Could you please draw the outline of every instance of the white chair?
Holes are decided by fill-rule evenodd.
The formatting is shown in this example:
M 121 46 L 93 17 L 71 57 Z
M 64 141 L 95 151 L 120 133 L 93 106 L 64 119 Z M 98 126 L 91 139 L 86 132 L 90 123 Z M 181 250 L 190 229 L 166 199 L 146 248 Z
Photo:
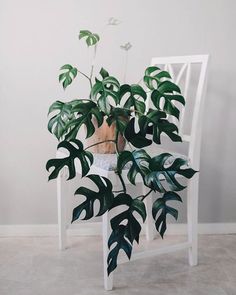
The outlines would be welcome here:
M 187 156 L 190 162 L 190 166 L 196 170 L 199 170 L 200 160 L 201 136 L 204 100 L 206 88 L 206 80 L 208 60 L 208 55 L 195 55 L 191 56 L 163 57 L 152 58 L 151 65 L 159 66 L 169 71 L 175 83 L 179 84 L 182 83 L 183 94 L 186 100 L 186 106 L 188 105 L 189 89 L 191 78 L 191 74 L 195 65 L 199 65 L 198 74 L 193 77 L 196 84 L 196 92 L 193 98 L 190 128 L 188 133 L 185 132 L 184 125 L 186 117 L 188 118 L 187 108 L 182 109 L 179 123 L 175 122 L 179 127 L 179 131 L 184 142 L 188 143 L 188 152 Z M 172 245 L 164 248 L 160 248 L 152 251 L 134 254 L 132 256 L 132 260 L 148 257 L 159 254 L 166 253 L 188 248 L 189 262 L 191 266 L 197 265 L 198 233 L 197 224 L 198 226 L 198 216 L 199 172 L 192 179 L 188 181 L 187 196 L 187 215 L 188 241 L 177 245 Z M 62 193 L 62 188 L 63 172 L 60 172 L 57 181 L 58 216 L 59 236 L 59 249 L 65 249 L 66 245 L 66 231 L 68 227 L 66 213 L 66 199 Z M 117 157 L 110 155 L 101 155 L 95 157 L 95 162 L 91 168 L 90 173 L 98 174 L 109 178 L 112 182 L 115 188 L 120 185 L 119 180 L 113 169 Z M 108 248 L 107 243 L 110 233 L 110 213 L 103 214 L 103 245 L 104 267 L 104 286 L 105 290 L 112 290 L 113 284 L 113 275 L 107 276 L 107 262 Z M 154 239 L 154 224 L 151 212 L 152 202 L 152 198 L 146 198 L 147 219 L 146 222 L 146 235 L 148 241 Z M 57 151 L 57 157 L 61 157 L 63 152 Z M 78 174 L 80 174 L 80 166 L 76 167 Z M 126 183 L 129 183 L 126 177 L 124 177 Z M 174 67 L 178 68 L 177 74 Z M 119 261 L 121 263 L 126 261 Z

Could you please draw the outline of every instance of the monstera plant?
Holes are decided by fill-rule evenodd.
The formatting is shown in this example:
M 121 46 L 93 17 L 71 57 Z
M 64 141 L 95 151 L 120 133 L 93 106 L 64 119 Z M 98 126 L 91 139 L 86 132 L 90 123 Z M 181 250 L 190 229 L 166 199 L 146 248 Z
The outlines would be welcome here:
M 116 207 L 126 208 L 110 220 L 112 232 L 108 241 L 108 246 L 110 250 L 107 260 L 107 270 L 109 275 L 117 266 L 117 260 L 120 250 L 123 250 L 130 260 L 134 241 L 139 242 L 141 227 L 140 222 L 145 222 L 146 216 L 146 210 L 144 200 L 149 197 L 151 192 L 156 192 L 159 196 L 153 203 L 152 213 L 156 228 L 162 238 L 167 228 L 167 214 L 178 219 L 178 211 L 170 205 L 172 201 L 182 202 L 178 192 L 186 188 L 176 178 L 177 174 L 189 179 L 197 172 L 189 167 L 186 159 L 175 157 L 168 153 L 159 154 L 152 157 L 145 151 L 145 147 L 155 144 L 160 146 L 162 134 L 166 135 L 173 141 L 177 142 L 181 141 L 177 126 L 169 120 L 172 116 L 179 119 L 180 112 L 176 105 L 179 103 L 184 105 L 185 101 L 180 88 L 173 82 L 169 73 L 155 66 L 146 68 L 142 80 L 142 84 L 121 84 L 118 79 L 111 75 L 103 67 L 95 78 L 93 64 L 90 75 L 83 73 L 77 67 L 67 64 L 60 68 L 59 80 L 65 90 L 78 76 L 82 76 L 88 80 L 90 87 L 88 97 L 73 100 L 68 102 L 56 101 L 49 108 L 50 119 L 48 125 L 48 130 L 55 135 L 59 142 L 57 149 L 63 148 L 68 150 L 68 155 L 63 158 L 50 159 L 45 166 L 50 173 L 49 180 L 55 179 L 63 168 L 67 167 L 69 173 L 68 180 L 76 177 L 75 160 L 81 163 L 81 177 L 89 179 L 97 188 L 93 190 L 81 185 L 75 192 L 75 196 L 81 196 L 82 202 L 73 210 L 72 222 L 82 217 L 87 220 L 95 216 L 94 204 L 98 201 L 100 206 L 96 216 L 100 216 Z M 94 156 L 90 148 L 108 142 L 114 145 L 117 161 L 115 171 L 120 181 L 120 191 L 114 190 L 112 182 L 105 177 L 89 173 L 94 160 Z M 92 137 L 103 125 L 114 126 L 114 138 L 103 140 L 87 146 L 79 136 L 79 130 L 85 129 L 87 138 Z M 124 169 L 128 170 L 127 176 L 129 183 L 136 185 L 137 175 L 141 176 L 143 183 L 148 189 L 146 194 L 136 195 L 129 191 L 124 180 Z M 86 30 L 81 30 L 78 38 L 85 40 L 88 47 L 93 47 L 95 52 L 100 39 L 99 35 Z M 123 137 L 127 143 L 125 148 L 120 148 L 118 142 L 119 136 Z M 147 108 L 146 99 L 150 99 L 152 107 Z M 166 182 L 163 186 L 163 177 Z

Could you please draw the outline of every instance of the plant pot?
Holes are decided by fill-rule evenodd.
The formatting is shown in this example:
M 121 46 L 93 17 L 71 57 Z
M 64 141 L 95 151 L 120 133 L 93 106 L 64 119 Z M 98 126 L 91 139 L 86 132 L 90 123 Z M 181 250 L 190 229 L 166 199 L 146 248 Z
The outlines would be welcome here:
M 113 122 L 111 126 L 110 125 L 109 127 L 105 119 L 103 123 L 100 127 L 97 126 L 97 122 L 94 118 L 93 123 L 95 127 L 95 132 L 91 137 L 87 139 L 87 146 L 93 145 L 93 144 L 107 140 L 115 140 L 116 126 Z M 115 154 L 116 152 L 116 148 L 115 143 L 111 142 L 104 142 L 106 143 L 99 144 L 89 148 L 89 151 L 93 153 L 104 154 Z M 118 140 L 118 147 L 119 151 L 123 151 L 125 147 L 126 142 L 124 137 L 120 134 L 119 133 Z

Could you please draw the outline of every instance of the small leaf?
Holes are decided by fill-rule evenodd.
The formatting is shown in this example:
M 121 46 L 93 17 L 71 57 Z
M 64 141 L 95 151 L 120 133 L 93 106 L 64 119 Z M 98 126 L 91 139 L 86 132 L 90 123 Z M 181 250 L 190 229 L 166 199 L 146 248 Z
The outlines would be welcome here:
M 51 118 L 48 123 L 48 128 L 49 132 L 55 135 L 58 140 L 62 138 L 66 133 L 67 132 L 67 128 L 66 126 L 69 121 L 73 119 L 74 116 L 72 112 L 71 113 L 73 101 L 72 102 L 64 103 L 60 101 L 56 101 L 50 106 L 48 114 L 57 111 L 57 114 L 52 117 Z
M 100 39 L 99 35 L 91 32 L 87 30 L 81 30 L 79 34 L 79 39 L 85 38 L 87 45 L 90 46 L 96 45 L 99 41 Z
M 151 90 L 153 90 L 157 88 L 157 87 L 161 82 L 163 78 L 171 79 L 171 78 L 170 74 L 166 71 L 161 71 L 161 69 L 155 66 L 149 66 L 145 71 L 145 75 L 143 79 L 146 86 Z
M 59 82 L 62 82 L 63 88 L 65 89 L 70 85 L 77 75 L 78 70 L 77 69 L 77 68 L 70 66 L 72 65 L 66 64 L 59 69 L 63 71 L 65 71 L 59 75 Z
M 124 95 L 128 93 L 129 93 L 129 96 L 126 101 L 124 105 L 124 108 L 128 108 L 129 109 L 133 107 L 137 112 L 142 114 L 143 113 L 145 112 L 145 104 L 143 101 L 145 101 L 147 97 L 146 93 L 143 88 L 140 85 L 134 84 L 131 85 L 125 84 L 120 87 L 120 101 Z M 142 98 L 143 102 L 138 99 Z
M 84 202 L 75 208 L 74 207 L 72 222 L 80 218 L 81 213 L 84 211 L 86 212 L 85 217 L 82 219 L 87 220 L 93 217 L 94 215 L 94 204 L 96 200 L 98 200 L 100 204 L 100 208 L 96 216 L 100 216 L 103 215 L 106 211 L 110 209 L 112 205 L 114 196 L 112 190 L 112 184 L 109 179 L 105 177 L 101 177 L 98 175 L 91 174 L 93 175 L 88 175 L 87 178 L 93 181 L 96 185 L 98 189 L 98 191 L 97 192 L 92 190 L 85 187 L 80 187 L 76 190 L 75 195 L 82 195 L 86 198 Z
M 167 214 L 171 215 L 172 216 L 177 220 L 178 216 L 178 211 L 175 209 L 167 205 L 167 201 L 177 201 L 182 202 L 181 198 L 178 194 L 174 192 L 169 191 L 164 194 L 162 198 L 159 198 L 154 202 L 152 210 L 152 214 L 155 221 L 155 225 L 157 230 L 160 234 L 163 239 L 163 237 L 167 227 L 166 224 L 166 220 Z M 157 216 L 160 211 L 160 213 L 158 217 Z
M 69 176 L 67 180 L 74 178 L 76 174 L 75 161 L 75 159 L 79 159 L 81 164 L 82 176 L 82 177 L 86 175 L 89 171 L 90 167 L 93 163 L 93 155 L 89 152 L 84 150 L 82 142 L 76 139 L 69 141 L 63 141 L 59 143 L 57 148 L 64 148 L 68 150 L 69 152 L 69 156 L 62 158 L 51 159 L 47 162 L 46 167 L 46 168 L 49 172 L 50 167 L 54 167 L 54 169 L 50 175 L 49 180 L 57 178 L 58 174 L 59 174 L 60 170 L 67 166 L 69 171 Z M 75 144 L 76 146 L 72 145 Z
M 111 109 L 111 105 L 109 99 L 112 98 L 117 106 L 118 102 L 119 104 L 119 93 L 120 85 L 117 79 L 111 76 L 107 76 L 101 81 L 100 81 L 96 78 L 96 82 L 93 86 L 91 92 L 91 98 L 95 101 L 97 101 L 97 103 L 101 111 L 108 115 L 110 113 Z M 104 76 L 105 72 L 101 70 L 101 75 L 103 74 Z

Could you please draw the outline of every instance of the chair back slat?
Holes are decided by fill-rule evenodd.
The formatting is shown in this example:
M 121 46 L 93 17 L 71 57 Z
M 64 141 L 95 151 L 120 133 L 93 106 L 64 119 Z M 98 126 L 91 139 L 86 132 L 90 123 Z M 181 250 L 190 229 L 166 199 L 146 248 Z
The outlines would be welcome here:
M 199 165 L 201 135 L 203 111 L 203 104 L 206 87 L 206 80 L 208 60 L 208 55 L 194 55 L 190 56 L 161 57 L 152 58 L 151 65 L 155 65 L 169 72 L 173 81 L 183 89 L 183 95 L 186 101 L 186 107 L 184 107 L 178 103 L 176 105 L 180 111 L 180 118 L 178 120 L 172 116 L 168 116 L 168 120 L 169 120 L 177 125 L 179 129 L 179 133 L 185 140 L 189 141 L 189 155 L 190 159 L 197 159 L 195 165 Z M 195 78 L 196 90 L 192 93 L 192 78 Z M 194 66 L 196 65 L 200 68 L 196 75 L 194 75 Z M 185 126 L 187 122 L 189 124 L 187 133 Z M 178 67 L 178 72 L 175 71 L 175 67 Z M 191 110 L 190 115 L 188 112 L 190 111 L 189 106 L 191 106 Z M 192 94 L 190 95 L 190 89 Z M 191 95 L 191 103 L 190 101 L 190 97 Z

